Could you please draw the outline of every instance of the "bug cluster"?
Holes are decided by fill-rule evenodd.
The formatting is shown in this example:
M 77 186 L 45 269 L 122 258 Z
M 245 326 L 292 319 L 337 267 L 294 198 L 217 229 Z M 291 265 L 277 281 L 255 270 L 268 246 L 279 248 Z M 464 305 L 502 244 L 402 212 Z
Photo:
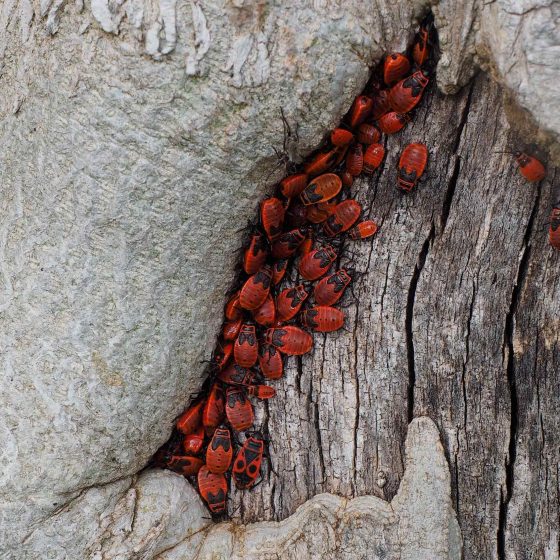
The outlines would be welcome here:
M 199 492 L 213 514 L 222 514 L 226 511 L 229 483 L 243 490 L 254 486 L 258 479 L 265 449 L 265 437 L 253 429 L 254 413 L 250 398 L 269 399 L 275 396 L 276 390 L 266 382 L 282 378 L 286 357 L 306 354 L 313 349 L 313 332 L 333 332 L 343 327 L 346 315 L 337 305 L 352 280 L 354 271 L 336 266 L 343 236 L 355 241 L 369 238 L 379 230 L 375 221 L 362 219 L 362 206 L 351 197 L 350 188 L 359 174 L 374 174 L 386 157 L 381 135 L 397 133 L 411 120 L 411 112 L 418 104 L 429 81 L 430 25 L 421 28 L 408 54 L 396 53 L 388 55 L 362 94 L 357 97 L 340 125 L 333 130 L 321 149 L 279 182 L 275 195 L 260 203 L 258 226 L 253 228 L 243 254 L 241 279 L 225 305 L 224 321 L 211 363 L 209 378 L 201 395 L 177 420 L 172 438 L 155 454 L 154 463 L 188 477 L 195 477 Z M 397 186 L 405 194 L 417 184 L 427 165 L 428 151 L 424 144 L 414 142 L 404 149 L 399 160 Z
M 265 437 L 252 426 L 255 418 L 251 398 L 270 399 L 277 393 L 268 382 L 282 378 L 286 357 L 306 354 L 313 349 L 313 332 L 331 333 L 344 327 L 345 312 L 337 306 L 355 274 L 353 270 L 336 267 L 344 237 L 356 242 L 375 235 L 379 228 L 373 220 L 362 220 L 362 207 L 351 195 L 352 183 L 361 174 L 375 174 L 386 156 L 381 136 L 397 133 L 411 121 L 413 109 L 418 105 L 430 80 L 435 33 L 430 23 L 421 27 L 407 53 L 388 54 L 375 71 L 364 92 L 355 99 L 348 113 L 318 151 L 279 182 L 275 195 L 260 203 L 258 226 L 253 227 L 243 254 L 240 277 L 225 306 L 223 324 L 209 369 L 209 376 L 201 395 L 177 420 L 172 438 L 156 453 L 154 464 L 194 479 L 201 495 L 213 514 L 220 515 L 226 511 L 229 485 L 233 484 L 240 489 L 249 489 L 258 481 L 265 448 Z M 413 189 L 424 173 L 428 159 L 428 149 L 423 143 L 412 143 L 405 147 L 399 159 L 396 187 L 405 194 Z M 526 179 L 534 180 L 538 170 L 530 158 L 517 161 Z M 560 208 L 556 208 L 556 227 L 560 226 Z

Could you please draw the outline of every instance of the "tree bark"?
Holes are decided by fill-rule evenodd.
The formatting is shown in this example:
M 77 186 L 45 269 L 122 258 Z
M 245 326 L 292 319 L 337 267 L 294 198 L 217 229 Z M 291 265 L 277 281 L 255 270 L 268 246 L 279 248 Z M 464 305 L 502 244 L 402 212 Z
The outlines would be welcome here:
M 553 187 L 558 171 L 550 166 L 547 179 L 540 185 L 528 184 L 519 174 L 511 156 L 494 152 L 517 148 L 525 141 L 507 126 L 501 89 L 482 74 L 453 98 L 431 91 L 409 127 L 387 140 L 387 158 L 379 175 L 362 179 L 352 189 L 366 210 L 365 215 L 381 224 L 380 233 L 371 244 L 346 242 L 341 263 L 365 274 L 355 276 L 353 294 L 347 294 L 347 332 L 315 336 L 314 354 L 291 360 L 285 377 L 277 386 L 279 397 L 261 406 L 260 417 L 270 437 L 270 458 L 264 482 L 252 492 L 234 492 L 230 510 L 244 522 L 285 518 L 314 494 L 329 492 L 349 497 L 372 494 L 390 500 L 396 493 L 403 473 L 403 447 L 408 423 L 414 416 L 429 415 L 439 425 L 451 471 L 453 498 L 463 535 L 465 559 L 558 558 L 558 408 L 560 388 L 558 377 L 558 323 L 560 254 L 548 246 L 544 224 L 557 194 Z M 428 178 L 406 197 L 395 191 L 396 165 L 402 147 L 412 141 L 426 142 L 430 151 Z

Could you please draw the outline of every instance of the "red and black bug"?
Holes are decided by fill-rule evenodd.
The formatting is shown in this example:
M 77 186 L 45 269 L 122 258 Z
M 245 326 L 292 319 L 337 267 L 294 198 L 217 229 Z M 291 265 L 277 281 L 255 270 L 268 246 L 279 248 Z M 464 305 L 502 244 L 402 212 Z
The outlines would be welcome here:
M 268 295 L 269 295 L 272 276 L 272 268 L 266 264 L 255 274 L 249 277 L 243 286 L 240 293 L 239 302 L 240 307 L 249 310 L 253 310 L 257 309 L 264 304 Z
M 185 435 L 193 433 L 199 426 L 201 422 L 203 409 L 205 402 L 201 401 L 186 410 L 178 419 L 176 423 L 176 427 L 178 431 Z
M 300 310 L 303 303 L 306 299 L 308 295 L 303 285 L 299 285 L 292 288 L 286 288 L 277 296 L 276 303 L 278 315 L 277 314 L 278 321 L 283 322 L 291 320 Z
M 346 158 L 346 171 L 352 175 L 353 177 L 357 176 L 361 173 L 363 166 L 363 150 L 361 144 L 358 143 L 351 146 L 348 151 Z
M 537 182 L 543 179 L 546 175 L 546 171 L 543 165 L 540 161 L 533 157 L 521 152 L 515 152 L 516 161 L 519 166 L 519 170 L 522 176 L 529 182 Z
M 298 251 L 299 255 L 304 256 L 308 254 L 312 249 L 313 248 L 314 240 L 312 236 L 308 235 L 304 241 L 300 246 Z
M 326 273 L 338 255 L 331 246 L 328 245 L 323 247 L 313 250 L 299 261 L 298 270 L 303 278 L 310 281 L 318 279 Z
M 222 422 L 224 414 L 224 392 L 218 383 L 214 383 L 211 388 L 202 412 L 202 423 L 206 432 L 208 435 L 212 434 L 216 427 Z
M 406 56 L 400 53 L 392 53 L 385 58 L 383 71 L 384 81 L 386 85 L 391 86 L 406 76 L 410 69 L 410 61 Z
M 225 307 L 224 314 L 227 320 L 232 321 L 240 319 L 242 316 L 242 312 L 239 306 L 239 297 L 240 291 L 237 291 L 228 301 Z
M 232 364 L 227 368 L 218 374 L 218 379 L 225 383 L 233 385 L 242 385 L 246 386 L 252 384 L 255 378 L 255 374 L 251 370 L 238 365 L 239 364 Z
M 310 222 L 315 224 L 324 222 L 332 213 L 337 204 L 336 200 L 329 200 L 329 201 L 311 205 L 307 207 L 307 218 Z
M 324 224 L 323 228 L 326 235 L 332 237 L 349 229 L 359 218 L 362 211 L 361 205 L 353 199 L 347 199 L 337 205 L 333 213 Z
M 341 153 L 341 147 L 345 152 L 345 146 L 338 146 L 327 152 L 322 152 L 318 154 L 308 163 L 304 165 L 304 171 L 311 177 L 324 173 L 335 165 L 336 165 Z
M 373 109 L 374 104 L 373 100 L 369 97 L 365 95 L 359 95 L 355 100 L 350 110 L 349 115 L 349 121 L 350 127 L 355 128 L 365 120 L 366 120 L 371 113 Z
M 233 456 L 233 451 L 230 431 L 226 426 L 222 425 L 216 429 L 208 446 L 206 452 L 206 465 L 211 473 L 218 474 L 225 473 L 229 468 L 231 464 Z
M 405 191 L 408 192 L 415 186 L 425 169 L 428 157 L 428 151 L 426 145 L 419 143 L 411 143 L 403 151 L 400 158 L 398 168 L 398 187 Z
M 271 295 L 269 294 L 263 305 L 253 312 L 253 318 L 259 325 L 264 326 L 271 326 L 275 322 L 276 316 L 276 311 L 274 301 Z
M 306 214 L 307 207 L 301 203 L 299 199 L 292 199 L 286 212 L 284 226 L 287 229 L 292 229 L 304 226 L 307 224 Z
M 233 478 L 237 487 L 241 489 L 246 489 L 253 486 L 260 472 L 261 465 L 264 449 L 264 441 L 259 433 L 255 433 L 247 438 L 238 452 L 233 463 Z
M 246 273 L 250 275 L 255 274 L 264 264 L 268 255 L 267 243 L 264 236 L 260 233 L 256 233 L 251 236 L 251 239 L 249 245 L 244 254 L 243 261 L 243 267 Z
M 233 354 L 233 343 L 231 342 L 223 343 L 219 342 L 218 345 L 219 347 L 216 352 L 214 356 L 213 361 L 215 365 L 218 370 L 222 370 L 227 364 L 231 358 Z
M 348 233 L 349 237 L 354 240 L 362 240 L 370 237 L 374 235 L 378 230 L 378 226 L 374 221 L 370 220 L 365 221 L 361 222 L 349 230 Z
M 560 249 L 560 202 L 553 208 L 551 212 L 550 218 L 549 235 L 549 239 L 550 245 L 556 249 Z
M 276 259 L 288 258 L 296 252 L 301 243 L 306 239 L 307 229 L 303 227 L 300 227 L 281 234 L 272 245 L 272 256 Z
M 352 186 L 354 179 L 354 178 L 348 171 L 344 170 L 339 175 L 341 179 L 343 187 L 348 188 Z
M 429 27 L 422 26 L 419 31 L 417 35 L 415 43 L 413 47 L 413 58 L 415 62 L 418 66 L 422 66 L 425 63 L 429 56 L 429 48 L 428 44 L 429 40 Z
M 302 324 L 307 327 L 318 332 L 331 332 L 341 329 L 344 323 L 344 313 L 337 308 L 326 306 L 316 306 L 302 311 L 301 318 Z
M 247 429 L 253 424 L 254 418 L 253 408 L 250 401 L 248 400 L 245 387 L 229 387 L 226 392 L 226 415 L 229 422 L 235 431 L 239 431 Z
M 358 142 L 365 144 L 373 144 L 379 142 L 381 135 L 379 130 L 375 125 L 364 123 L 360 125 L 358 133 Z
M 315 285 L 314 292 L 314 299 L 318 305 L 327 306 L 332 306 L 341 298 L 346 288 L 351 283 L 351 277 L 345 269 L 341 269 L 336 272 L 322 279 Z
M 198 454 L 201 450 L 203 445 L 205 434 L 203 427 L 199 427 L 196 431 L 186 436 L 183 442 L 183 446 L 184 452 L 188 455 L 194 455 Z
M 401 113 L 406 113 L 410 111 L 420 102 L 423 92 L 429 81 L 426 71 L 418 70 L 408 77 L 402 80 L 392 87 L 389 93 L 389 102 L 394 112 Z
M 315 178 L 314 180 L 310 182 L 301 194 L 300 197 L 304 205 L 310 205 L 328 201 L 336 196 L 340 191 L 342 187 L 342 181 L 338 175 L 331 173 L 327 173 Z
M 288 263 L 288 259 L 281 259 L 274 262 L 272 270 L 272 283 L 276 286 L 281 282 L 285 275 L 287 269 Z
M 389 90 L 380 90 L 374 98 L 374 105 L 373 110 L 371 116 L 372 120 L 377 120 L 385 114 L 391 110 L 389 99 Z
M 255 325 L 250 324 L 244 324 L 241 329 L 234 346 L 234 358 L 236 363 L 242 367 L 248 368 L 254 366 L 257 360 L 258 354 L 258 348 Z
M 276 328 L 267 329 L 265 336 L 266 343 L 275 347 L 283 353 L 289 355 L 302 355 L 310 351 L 313 345 L 313 339 L 310 334 L 296 326 L 289 325 Z
M 249 395 L 253 396 L 262 400 L 266 400 L 272 398 L 277 394 L 274 388 L 270 386 L 262 384 L 258 385 L 252 385 L 247 388 Z
M 222 328 L 222 336 L 225 341 L 231 341 L 236 339 L 239 332 L 243 323 L 242 316 L 239 319 L 232 321 L 225 322 Z
M 259 363 L 263 376 L 268 379 L 278 379 L 282 377 L 283 373 L 283 358 L 279 351 L 273 346 L 269 344 L 261 344 L 259 351 Z
M 331 143 L 335 146 L 342 146 L 350 144 L 354 139 L 354 135 L 350 131 L 340 128 L 335 128 L 331 133 Z
M 393 134 L 399 131 L 411 120 L 406 114 L 402 114 L 392 111 L 384 115 L 377 121 L 380 128 L 385 134 Z
M 215 514 L 223 513 L 226 508 L 226 502 L 228 489 L 226 477 L 222 474 L 216 474 L 211 472 L 205 464 L 198 472 L 198 483 L 199 491 L 202 497 L 206 502 L 211 512 Z
M 280 199 L 272 197 L 263 201 L 261 204 L 260 216 L 262 225 L 265 231 L 267 236 L 270 240 L 274 240 L 281 232 L 282 225 L 284 220 L 285 208 Z
M 363 171 L 368 174 L 374 173 L 376 169 L 380 166 L 383 160 L 385 153 L 385 149 L 383 145 L 378 143 L 375 143 L 368 146 L 364 155 L 364 160 Z
M 287 198 L 291 198 L 299 195 L 304 189 L 308 182 L 308 175 L 304 173 L 298 173 L 285 177 L 280 183 L 280 190 L 281 194 Z
M 166 468 L 184 476 L 193 476 L 197 474 L 204 465 L 204 461 L 197 457 L 181 455 L 168 455 L 164 457 L 163 466 Z

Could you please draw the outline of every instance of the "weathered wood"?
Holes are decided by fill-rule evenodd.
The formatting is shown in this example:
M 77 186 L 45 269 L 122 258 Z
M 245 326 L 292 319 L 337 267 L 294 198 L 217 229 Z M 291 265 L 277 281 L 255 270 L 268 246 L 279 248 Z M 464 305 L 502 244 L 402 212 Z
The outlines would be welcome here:
M 277 386 L 280 397 L 261 407 L 259 418 L 270 437 L 271 466 L 262 484 L 252 492 L 234 493 L 230 512 L 244 521 L 285 518 L 311 496 L 326 491 L 348 496 L 372 494 L 391 500 L 397 490 L 403 471 L 403 444 L 409 419 L 425 413 L 439 423 L 453 479 L 454 500 L 463 533 L 465 559 L 544 557 L 544 550 L 558 551 L 558 379 L 558 304 L 560 255 L 548 248 L 545 229 L 541 227 L 551 206 L 553 169 L 541 188 L 523 182 L 509 156 L 492 153 L 522 144 L 505 122 L 501 90 L 482 75 L 455 97 L 445 97 L 432 90 L 407 130 L 387 140 L 388 157 L 379 176 L 359 181 L 353 189 L 367 216 L 379 222 L 382 230 L 372 243 L 347 243 L 341 263 L 367 273 L 354 281 L 355 299 L 347 293 L 348 332 L 315 337 L 315 350 L 312 356 L 290 362 L 285 378 Z M 412 141 L 423 141 L 430 147 L 429 177 L 410 196 L 401 196 L 395 191 L 396 165 L 402 147 Z

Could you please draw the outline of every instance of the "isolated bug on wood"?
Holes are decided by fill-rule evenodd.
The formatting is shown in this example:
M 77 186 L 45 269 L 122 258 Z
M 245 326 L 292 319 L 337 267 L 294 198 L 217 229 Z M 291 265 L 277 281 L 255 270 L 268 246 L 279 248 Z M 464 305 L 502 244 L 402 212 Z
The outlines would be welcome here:
M 352 175 L 353 177 L 357 176 L 361 173 L 363 166 L 363 152 L 362 145 L 358 143 L 353 145 L 349 147 L 348 153 L 346 157 L 346 171 Z
M 278 321 L 283 322 L 288 321 L 294 317 L 300 310 L 303 303 L 306 299 L 308 295 L 303 285 L 299 285 L 292 288 L 285 288 L 277 297 L 276 303 L 278 314 Z
M 340 191 L 342 187 L 342 182 L 339 176 L 331 173 L 321 175 L 310 182 L 301 194 L 300 197 L 304 205 L 316 204 L 320 202 L 325 202 L 335 197 Z
M 340 128 L 335 128 L 331 133 L 331 143 L 335 146 L 342 146 L 350 144 L 354 139 L 354 135 L 350 131 Z
M 201 422 L 202 412 L 204 405 L 204 400 L 188 408 L 178 419 L 176 423 L 176 427 L 178 431 L 185 435 L 192 433 L 197 429 Z
M 204 465 L 204 461 L 197 457 L 181 455 L 169 455 L 165 457 L 163 464 L 166 468 L 184 476 L 193 476 L 197 474 Z
M 274 259 L 288 258 L 296 252 L 301 243 L 305 240 L 307 232 L 306 228 L 300 227 L 281 234 L 272 245 L 272 255 Z
M 202 413 L 202 423 L 207 434 L 210 435 L 215 429 L 222 422 L 224 414 L 224 392 L 218 383 L 214 383 L 211 388 Z
M 251 239 L 249 245 L 244 254 L 243 261 L 243 267 L 246 273 L 250 275 L 255 274 L 265 263 L 268 253 L 265 237 L 260 233 L 256 233 L 251 236 Z
M 348 231 L 349 237 L 354 240 L 362 240 L 368 238 L 372 236 L 378 231 L 378 227 L 376 223 L 372 220 L 368 220 L 359 223 Z
M 410 120 L 410 119 L 407 115 L 391 111 L 382 116 L 377 122 L 381 130 L 388 135 L 393 134 L 401 130 Z
M 271 326 L 275 322 L 276 316 L 276 311 L 274 301 L 271 295 L 269 294 L 263 305 L 253 312 L 253 318 L 259 325 L 264 326 Z
M 521 152 L 515 152 L 516 161 L 519 166 L 519 171 L 524 178 L 530 182 L 537 182 L 543 179 L 546 175 L 546 171 L 543 165 L 540 161 L 533 157 Z
M 199 491 L 202 497 L 206 502 L 211 512 L 215 514 L 223 513 L 226 508 L 226 501 L 228 488 L 226 479 L 223 474 L 216 474 L 211 472 L 206 465 L 199 469 L 197 481 L 198 483 Z
M 284 206 L 280 200 L 280 199 L 272 197 L 263 201 L 261 204 L 261 212 L 260 210 L 261 223 L 269 239 L 274 240 L 281 232 L 281 228 L 284 220 L 285 210 Z
M 313 250 L 301 259 L 298 269 L 303 278 L 310 281 L 318 279 L 326 273 L 336 258 L 337 254 L 331 246 L 328 245 L 323 247 Z
M 327 306 L 315 306 L 302 312 L 301 319 L 303 325 L 317 332 L 331 332 L 341 329 L 344 323 L 344 313 L 336 308 Z
M 280 193 L 287 198 L 291 198 L 299 195 L 308 183 L 308 175 L 304 173 L 300 173 L 288 176 L 280 182 Z
M 314 299 L 318 305 L 331 306 L 335 304 L 342 296 L 346 288 L 351 283 L 351 277 L 345 269 L 342 269 L 322 279 L 315 285 L 314 292 Z
M 211 473 L 218 474 L 225 473 L 229 468 L 232 462 L 233 454 L 231 435 L 229 430 L 226 426 L 222 425 L 216 429 L 208 446 L 206 452 L 206 465 Z
M 381 136 L 379 129 L 375 125 L 364 123 L 360 125 L 358 133 L 358 142 L 365 144 L 370 144 L 377 143 Z
M 256 433 L 252 436 L 248 437 L 239 450 L 235 458 L 233 465 L 233 478 L 237 487 L 241 489 L 246 489 L 253 486 L 260 472 L 261 465 L 264 449 L 264 442 L 260 434 Z
M 560 203 L 556 203 L 558 204 L 552 209 L 550 218 L 549 235 L 549 239 L 550 245 L 556 249 L 560 249 Z
M 380 166 L 383 160 L 385 153 L 385 148 L 379 143 L 369 145 L 364 155 L 364 162 L 363 171 L 368 174 L 374 173 L 376 169 Z
M 410 63 L 407 57 L 400 53 L 392 53 L 385 58 L 383 73 L 385 84 L 391 86 L 406 76 L 410 69 Z
M 283 353 L 289 355 L 302 355 L 310 351 L 313 345 L 313 339 L 310 334 L 296 326 L 288 325 L 283 327 L 267 329 L 265 336 L 266 343 L 274 346 Z
M 247 368 L 251 367 L 256 363 L 258 354 L 258 346 L 256 336 L 256 330 L 254 325 L 248 324 L 244 324 L 241 329 L 234 346 L 234 358 L 236 363 L 241 366 Z
M 265 302 L 270 290 L 270 286 L 272 278 L 272 268 L 266 264 L 257 273 L 253 275 L 246 281 L 241 290 L 239 300 L 240 307 L 249 310 L 254 310 L 259 308 Z
M 359 219 L 362 209 L 361 205 L 356 201 L 352 199 L 347 199 L 337 205 L 333 213 L 324 224 L 323 228 L 326 235 L 332 237 L 347 230 Z
M 184 440 L 183 445 L 184 452 L 188 455 L 194 455 L 198 454 L 201 450 L 203 445 L 205 434 L 203 427 L 199 427 L 195 432 L 186 436 Z
M 429 81 L 426 71 L 419 70 L 408 77 L 402 80 L 392 87 L 389 93 L 389 102 L 393 110 L 398 113 L 406 113 L 410 111 L 420 102 L 423 92 Z
M 247 429 L 252 425 L 254 418 L 253 408 L 250 401 L 248 400 L 245 388 L 239 387 L 229 387 L 226 392 L 226 415 L 229 422 L 234 430 L 239 431 Z
M 410 192 L 424 172 L 426 166 L 428 155 L 427 147 L 423 144 L 419 143 L 411 143 L 403 151 L 400 158 L 398 168 L 398 187 L 405 191 Z
M 350 111 L 349 116 L 349 121 L 350 127 L 354 128 L 363 122 L 371 113 L 373 109 L 374 104 L 372 99 L 365 95 L 359 95 L 355 100 Z
M 269 344 L 261 344 L 259 354 L 259 363 L 263 376 L 268 379 L 278 379 L 282 377 L 283 373 L 283 358 L 279 351 L 273 346 Z

